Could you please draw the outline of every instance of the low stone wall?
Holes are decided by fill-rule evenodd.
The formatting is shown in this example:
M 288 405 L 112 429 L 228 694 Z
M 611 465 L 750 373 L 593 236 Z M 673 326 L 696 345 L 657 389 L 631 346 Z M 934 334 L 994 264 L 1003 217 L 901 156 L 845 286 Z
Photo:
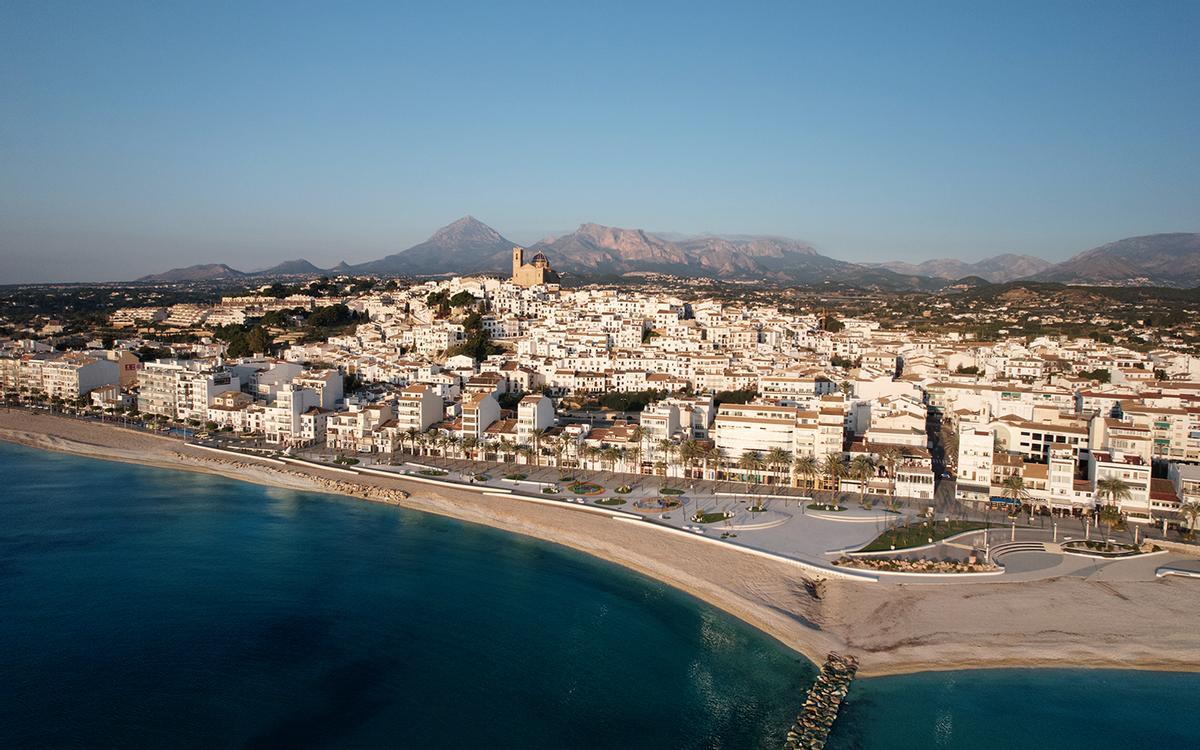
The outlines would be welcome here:
M 1200 545 L 1196 544 L 1154 539 L 1150 540 L 1152 544 L 1166 551 L 1188 555 L 1196 557 L 1200 557 Z

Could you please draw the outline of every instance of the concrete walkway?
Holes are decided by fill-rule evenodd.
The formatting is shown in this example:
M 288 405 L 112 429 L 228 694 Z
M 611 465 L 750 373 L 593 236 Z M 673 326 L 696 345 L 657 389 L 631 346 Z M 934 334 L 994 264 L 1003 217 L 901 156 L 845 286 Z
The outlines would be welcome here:
M 840 555 L 838 551 L 860 548 L 891 526 L 914 520 L 931 505 L 946 517 L 983 519 L 983 515 L 955 506 L 951 492 L 939 491 L 936 501 L 912 501 L 912 506 L 901 505 L 899 514 L 858 507 L 856 496 L 843 494 L 841 512 L 808 509 L 808 493 L 802 489 L 777 486 L 748 488 L 745 484 L 615 473 L 602 471 L 506 463 L 483 462 L 399 453 L 384 463 L 374 455 L 358 455 L 358 466 L 418 475 L 421 467 L 448 472 L 442 479 L 566 502 L 632 512 L 679 530 L 826 567 Z M 1153 580 L 1158 566 L 1192 560 L 1184 555 L 1156 555 L 1116 560 L 1101 560 L 1059 553 L 1055 542 L 1084 538 L 1082 525 L 1077 519 L 1060 519 L 1056 535 L 1053 519 L 1035 519 L 1036 526 L 1019 523 L 1014 527 L 1002 514 L 992 513 L 993 528 L 987 532 L 988 547 L 1015 540 L 1045 542 L 1051 551 L 1016 552 L 1003 557 L 1004 575 L 988 580 L 1023 581 L 1072 575 L 1097 580 Z M 879 553 L 884 556 L 965 559 L 971 551 L 984 549 L 984 530 L 918 549 Z M 563 477 L 601 485 L 603 493 L 586 496 L 571 494 Z M 726 520 L 703 524 L 691 520 L 696 512 L 729 514 Z M 679 500 L 680 506 L 669 510 L 654 510 L 657 497 Z M 929 576 L 928 583 L 954 582 L 956 576 Z M 326 452 L 310 452 L 307 456 L 327 462 L 331 457 Z M 597 505 L 596 500 L 623 500 L 621 505 Z M 525 474 L 523 481 L 505 480 L 506 475 Z M 682 494 L 662 495 L 663 488 L 682 490 Z M 818 503 L 828 502 L 828 493 L 819 493 Z M 620 486 L 630 486 L 628 494 L 614 492 Z M 765 510 L 754 512 L 748 509 L 761 503 Z M 475 482 L 477 475 L 487 475 L 486 481 Z M 910 576 L 903 583 L 916 583 Z M 542 492 L 552 486 L 557 492 Z

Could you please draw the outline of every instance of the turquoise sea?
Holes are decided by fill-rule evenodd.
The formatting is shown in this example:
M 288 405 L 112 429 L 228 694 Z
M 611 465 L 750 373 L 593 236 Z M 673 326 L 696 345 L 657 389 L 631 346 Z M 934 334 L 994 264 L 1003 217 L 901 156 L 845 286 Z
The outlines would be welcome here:
M 254 747 L 777 748 L 815 670 L 806 661 L 741 622 L 656 582 L 557 546 L 439 517 L 333 496 L 273 489 L 201 475 L 85 459 L 0 444 L 0 748 L 80 747 L 163 748 Z M 1198 747 L 1199 676 L 1173 674 L 1011 670 L 860 680 L 831 748 Z

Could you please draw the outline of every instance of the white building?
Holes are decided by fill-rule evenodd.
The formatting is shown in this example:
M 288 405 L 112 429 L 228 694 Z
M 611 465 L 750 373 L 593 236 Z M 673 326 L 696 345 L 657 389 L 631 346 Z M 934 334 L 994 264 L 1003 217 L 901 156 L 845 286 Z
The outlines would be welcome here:
M 516 430 L 518 443 L 528 445 L 533 443 L 533 431 L 538 430 L 545 430 L 555 424 L 555 416 L 553 404 L 550 398 L 540 394 L 530 394 L 523 397 L 518 404 Z

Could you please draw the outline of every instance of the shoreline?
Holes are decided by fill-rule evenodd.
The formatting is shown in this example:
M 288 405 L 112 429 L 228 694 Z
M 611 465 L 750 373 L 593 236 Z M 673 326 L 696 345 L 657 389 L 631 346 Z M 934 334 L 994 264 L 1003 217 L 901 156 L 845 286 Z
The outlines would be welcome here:
M 812 579 L 786 561 L 750 556 L 730 545 L 706 544 L 635 523 L 613 523 L 612 517 L 448 486 L 362 474 L 354 477 L 290 463 L 281 468 L 252 458 L 211 457 L 177 439 L 106 425 L 22 411 L 0 411 L 0 440 L 80 456 L 211 474 L 267 486 L 351 496 L 480 524 L 564 546 L 619 565 L 683 591 L 739 619 L 819 665 L 830 650 L 858 656 L 861 678 L 922 672 L 1032 667 L 1129 669 L 1200 672 L 1200 587 L 1189 581 L 1095 581 L 1067 577 L 1017 583 L 967 582 L 936 586 L 918 583 L 880 583 L 824 578 L 819 598 L 812 593 Z M 411 493 L 402 500 L 395 490 Z

